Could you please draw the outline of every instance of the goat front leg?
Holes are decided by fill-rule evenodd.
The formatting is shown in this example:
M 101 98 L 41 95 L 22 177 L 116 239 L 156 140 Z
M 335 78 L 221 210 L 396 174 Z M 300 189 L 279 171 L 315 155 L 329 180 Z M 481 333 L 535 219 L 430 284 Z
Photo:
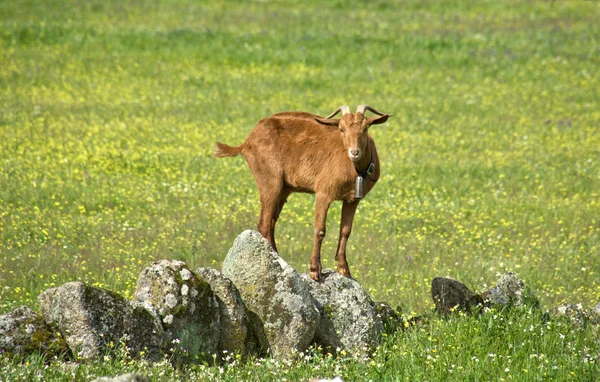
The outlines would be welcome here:
M 350 202 L 344 201 L 342 208 L 342 213 L 340 227 L 340 232 L 338 246 L 336 253 L 337 267 L 337 271 L 342 275 L 350 278 L 351 276 L 348 264 L 346 258 L 346 246 L 351 233 L 353 220 L 359 201 Z
M 318 281 L 321 279 L 321 259 L 320 255 L 322 242 L 326 233 L 326 221 L 328 209 L 331 203 L 331 201 L 324 196 L 317 193 L 315 203 L 315 215 L 314 238 L 314 245 L 310 260 L 310 270 L 309 275 L 313 280 Z

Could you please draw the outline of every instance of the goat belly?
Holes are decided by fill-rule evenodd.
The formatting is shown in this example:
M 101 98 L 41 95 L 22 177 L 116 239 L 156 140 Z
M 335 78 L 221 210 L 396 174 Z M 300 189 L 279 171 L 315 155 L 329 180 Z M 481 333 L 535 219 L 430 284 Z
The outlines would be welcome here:
M 297 173 L 293 173 L 289 174 L 284 174 L 284 182 L 287 187 L 291 188 L 294 192 L 311 193 L 315 193 L 314 175 L 312 178 L 309 174 Z

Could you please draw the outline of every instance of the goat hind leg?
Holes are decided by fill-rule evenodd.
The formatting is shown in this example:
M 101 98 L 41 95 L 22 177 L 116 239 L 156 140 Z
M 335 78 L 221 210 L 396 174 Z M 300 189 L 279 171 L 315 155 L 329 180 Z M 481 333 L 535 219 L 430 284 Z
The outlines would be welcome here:
M 275 241 L 274 232 L 274 226 L 276 222 L 276 213 L 278 201 L 277 193 L 269 192 L 261 192 L 261 209 L 259 217 L 258 228 L 259 231 L 264 238 L 268 240 L 275 252 L 278 252 Z
M 275 245 L 275 227 L 278 220 L 283 207 L 287 200 L 287 197 L 291 194 L 291 190 L 287 188 L 283 188 L 278 196 L 277 201 L 271 222 L 270 229 L 270 236 L 273 240 L 272 245 L 276 252 L 278 252 Z

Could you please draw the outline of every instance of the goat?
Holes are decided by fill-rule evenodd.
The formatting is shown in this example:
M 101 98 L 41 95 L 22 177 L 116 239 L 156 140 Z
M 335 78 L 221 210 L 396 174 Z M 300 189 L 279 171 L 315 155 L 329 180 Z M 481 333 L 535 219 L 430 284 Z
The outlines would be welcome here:
M 321 245 L 326 233 L 326 218 L 330 204 L 335 200 L 343 200 L 339 239 L 336 253 L 337 271 L 347 277 L 351 277 L 346 257 L 346 245 L 351 232 L 354 215 L 361 198 L 369 192 L 380 177 L 380 164 L 374 142 L 367 132 L 371 125 L 385 123 L 391 114 L 382 113 L 367 105 L 359 105 L 355 113 L 350 113 L 349 107 L 344 105 L 325 118 L 305 112 L 281 112 L 259 121 L 244 143 L 236 147 L 217 142 L 214 157 L 243 156 L 254 176 L 260 196 L 261 207 L 257 229 L 270 243 L 277 253 L 274 233 L 276 223 L 288 196 L 293 192 L 315 193 L 315 211 L 314 244 L 310 261 L 310 277 L 317 282 L 321 277 Z M 379 116 L 366 118 L 365 114 L 367 110 Z M 342 119 L 331 119 L 341 111 Z

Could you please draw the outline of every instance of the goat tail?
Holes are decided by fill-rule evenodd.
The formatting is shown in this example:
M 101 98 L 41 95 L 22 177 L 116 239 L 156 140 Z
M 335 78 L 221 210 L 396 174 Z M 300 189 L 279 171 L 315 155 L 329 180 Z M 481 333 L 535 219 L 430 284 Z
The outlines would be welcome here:
M 243 148 L 243 144 L 239 146 L 230 146 L 226 144 L 220 142 L 216 142 L 216 146 L 215 150 L 213 154 L 216 157 L 227 157 L 236 156 L 242 153 Z

